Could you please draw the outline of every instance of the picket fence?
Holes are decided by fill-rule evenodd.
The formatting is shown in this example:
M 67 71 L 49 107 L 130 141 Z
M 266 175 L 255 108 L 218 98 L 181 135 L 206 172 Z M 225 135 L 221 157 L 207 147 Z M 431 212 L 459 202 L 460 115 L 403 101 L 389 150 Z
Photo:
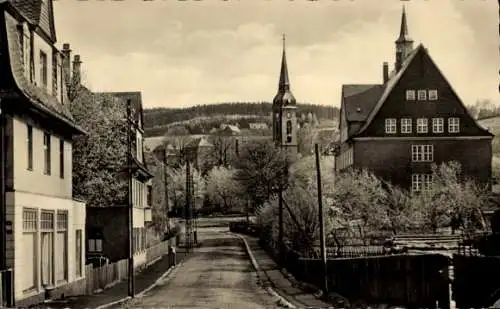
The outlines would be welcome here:
M 110 287 L 119 282 L 128 278 L 128 259 L 123 259 L 114 263 L 110 263 L 94 269 L 92 264 L 85 265 L 85 274 L 86 278 L 85 282 L 86 286 L 86 294 L 89 295 Z M 150 264 L 168 254 L 170 242 L 167 240 L 160 243 L 147 249 L 146 250 L 146 265 Z M 139 269 L 135 269 L 136 273 Z

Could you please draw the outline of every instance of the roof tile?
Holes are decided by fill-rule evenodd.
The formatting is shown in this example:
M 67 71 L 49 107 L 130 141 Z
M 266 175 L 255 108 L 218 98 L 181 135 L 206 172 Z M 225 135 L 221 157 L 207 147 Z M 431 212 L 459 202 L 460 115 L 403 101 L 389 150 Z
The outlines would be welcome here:
M 42 89 L 36 86 L 27 80 L 24 74 L 24 67 L 22 63 L 22 59 L 21 47 L 17 27 L 18 22 L 9 14 L 5 12 L 5 16 L 7 37 L 8 49 L 12 74 L 17 86 L 21 91 L 34 105 L 40 109 L 50 113 L 75 128 L 81 131 L 81 129 L 75 124 L 69 108 L 69 104 L 63 104 L 57 100 L 54 96 L 50 95 Z M 68 103 L 67 93 L 65 83 L 63 83 L 63 101 Z

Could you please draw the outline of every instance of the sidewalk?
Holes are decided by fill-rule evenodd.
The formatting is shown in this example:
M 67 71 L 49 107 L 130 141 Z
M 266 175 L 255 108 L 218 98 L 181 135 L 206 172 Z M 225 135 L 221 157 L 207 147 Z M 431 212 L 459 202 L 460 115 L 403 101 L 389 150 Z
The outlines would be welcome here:
M 127 297 L 128 293 L 128 281 L 124 280 L 98 294 L 69 297 L 62 300 L 57 300 L 33 306 L 33 308 L 53 309 L 60 308 L 83 309 L 92 308 L 96 308 L 100 306 L 115 302 Z M 137 294 L 143 291 L 150 286 L 155 283 L 157 279 L 169 269 L 169 262 L 168 255 L 164 255 L 161 259 L 156 262 L 135 275 L 135 293 Z M 176 263 L 178 264 L 185 259 L 187 255 L 183 249 L 177 247 L 177 252 Z
M 282 272 L 277 264 L 258 243 L 258 239 L 254 237 L 245 235 L 237 234 L 238 235 L 246 240 L 253 256 L 259 266 L 260 270 L 267 278 L 268 282 L 263 282 L 264 286 L 269 285 L 281 296 L 289 302 L 299 308 L 333 308 L 333 306 L 317 298 L 311 292 L 307 292 L 300 288 L 301 284 L 292 277 L 287 276 Z M 265 281 L 265 277 L 260 279 Z

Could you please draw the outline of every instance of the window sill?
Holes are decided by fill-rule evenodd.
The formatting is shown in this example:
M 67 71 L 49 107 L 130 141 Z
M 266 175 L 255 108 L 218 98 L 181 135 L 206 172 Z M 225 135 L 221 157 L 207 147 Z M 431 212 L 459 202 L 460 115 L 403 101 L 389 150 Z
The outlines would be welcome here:
M 29 167 L 25 170 L 32 172 L 33 170 L 33 168 L 29 168 Z

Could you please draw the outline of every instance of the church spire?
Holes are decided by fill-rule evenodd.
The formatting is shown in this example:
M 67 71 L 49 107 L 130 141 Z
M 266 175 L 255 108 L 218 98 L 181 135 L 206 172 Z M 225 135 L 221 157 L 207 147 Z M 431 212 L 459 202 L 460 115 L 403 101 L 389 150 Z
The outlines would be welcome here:
M 286 34 L 283 34 L 283 39 L 282 37 L 283 42 L 282 61 L 281 65 L 281 69 L 279 83 L 279 87 L 280 91 L 289 90 L 290 86 L 289 78 L 288 73 L 286 57 L 285 35 Z
M 400 33 L 398 39 L 395 41 L 396 45 L 396 60 L 395 67 L 396 71 L 400 70 L 405 60 L 409 55 L 413 49 L 413 40 L 409 37 L 408 30 L 407 20 L 406 16 L 405 7 L 403 4 L 402 16 L 401 17 Z
M 409 42 L 413 42 L 409 36 L 408 31 L 407 21 L 406 17 L 405 6 L 403 5 L 402 15 L 401 19 L 400 32 L 399 37 L 396 42 L 397 43 Z

